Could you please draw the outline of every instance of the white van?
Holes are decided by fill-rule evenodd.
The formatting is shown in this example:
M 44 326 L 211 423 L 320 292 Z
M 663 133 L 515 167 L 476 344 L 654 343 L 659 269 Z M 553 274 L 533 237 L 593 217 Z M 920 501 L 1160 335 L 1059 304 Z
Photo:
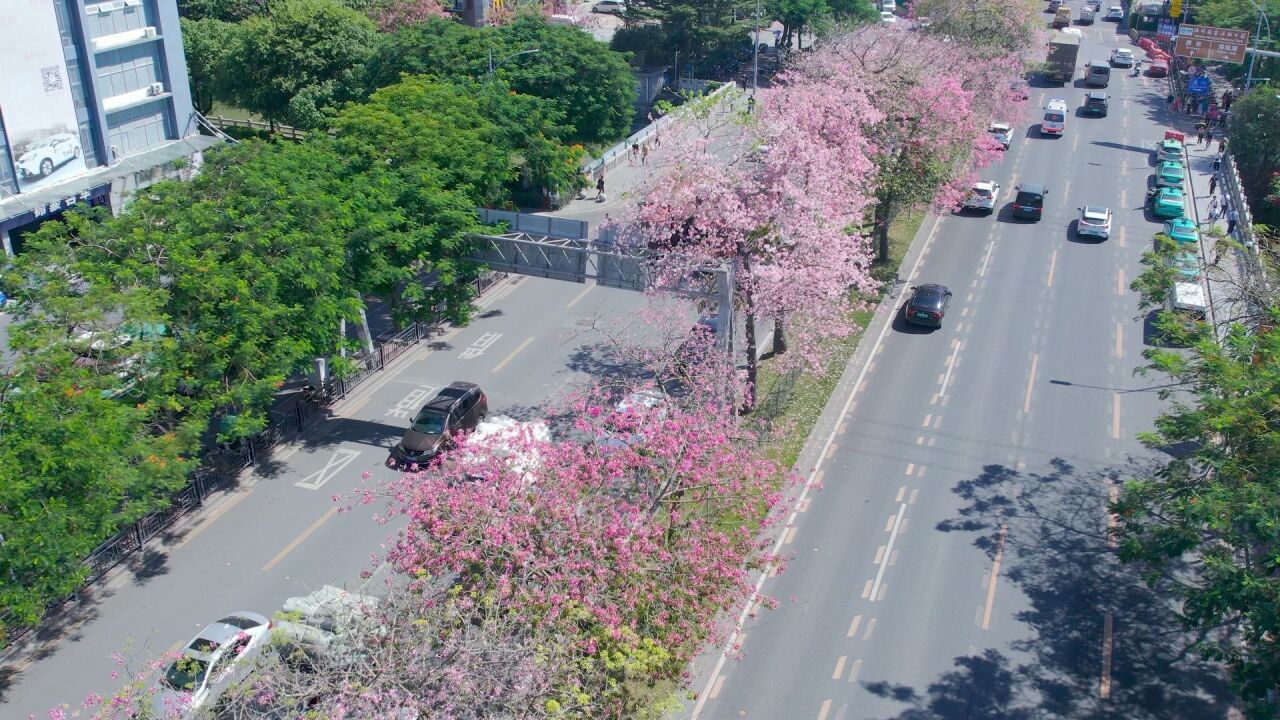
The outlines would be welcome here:
M 1111 69 L 1109 61 L 1099 60 L 1090 61 L 1086 66 L 1086 85 L 1094 87 L 1107 87 L 1109 84 L 1110 72 Z
M 1067 114 L 1067 106 L 1064 100 L 1055 98 L 1049 101 L 1045 107 L 1042 121 L 1040 125 L 1040 134 L 1047 135 L 1062 136 L 1065 129 L 1065 121 Z
M 1166 309 L 1175 312 L 1184 313 L 1198 319 L 1205 319 L 1207 310 L 1207 305 L 1205 291 L 1201 284 L 1197 282 L 1176 282 L 1169 291 L 1166 301 Z

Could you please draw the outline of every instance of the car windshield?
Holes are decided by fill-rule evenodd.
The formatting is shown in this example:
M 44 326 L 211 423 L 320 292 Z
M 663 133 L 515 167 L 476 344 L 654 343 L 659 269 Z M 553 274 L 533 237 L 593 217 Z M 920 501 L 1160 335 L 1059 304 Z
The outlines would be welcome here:
M 992 192 L 990 188 L 982 187 L 974 187 L 973 190 L 974 194 L 980 197 L 988 198 L 992 196 Z
M 431 410 L 423 409 L 415 418 L 411 426 L 412 429 L 418 432 L 426 434 L 443 434 L 445 423 L 445 415 Z
M 1050 112 L 1045 114 L 1045 120 L 1052 122 L 1062 122 L 1064 119 L 1064 115 L 1060 113 L 1054 112 Z
M 257 627 L 261 624 L 253 619 L 234 615 L 219 619 L 219 623 L 233 626 L 242 630 L 249 630 Z
M 189 656 L 184 656 L 172 663 L 166 672 L 162 680 L 163 684 L 172 689 L 182 691 L 195 691 L 203 681 L 208 669 L 208 662 Z
M 1164 173 L 1171 176 L 1179 176 L 1183 175 L 1184 169 L 1179 165 L 1166 165 L 1164 168 Z

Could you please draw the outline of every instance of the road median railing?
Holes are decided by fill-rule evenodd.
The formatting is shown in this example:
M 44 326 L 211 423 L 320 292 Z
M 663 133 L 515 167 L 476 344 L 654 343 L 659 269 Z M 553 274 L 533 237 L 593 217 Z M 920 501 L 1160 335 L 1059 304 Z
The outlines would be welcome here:
M 233 483 L 242 471 L 266 459 L 275 447 L 307 430 L 318 418 L 327 417 L 327 409 L 335 402 L 346 397 L 360 384 L 388 366 L 414 345 L 441 329 L 445 323 L 438 317 L 429 321 L 417 321 L 402 330 L 385 333 L 376 340 L 373 354 L 356 355 L 357 372 L 330 379 L 321 393 L 299 392 L 270 412 L 268 426 L 256 435 L 210 449 L 201 456 L 201 465 L 189 475 L 189 483 L 174 494 L 166 507 L 143 517 L 104 542 L 82 562 L 89 574 L 76 592 L 49 605 L 41 622 L 102 578 L 187 514 L 200 507 L 213 492 Z M 40 625 L 15 624 L 11 613 L 1 613 L 0 618 L 0 648 L 10 648 Z M 475 281 L 475 296 L 481 295 L 506 276 L 502 273 L 487 272 Z

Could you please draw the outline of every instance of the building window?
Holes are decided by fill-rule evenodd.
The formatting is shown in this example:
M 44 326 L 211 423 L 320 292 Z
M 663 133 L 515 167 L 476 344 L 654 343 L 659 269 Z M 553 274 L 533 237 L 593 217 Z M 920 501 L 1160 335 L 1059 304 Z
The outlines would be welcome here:
M 145 88 L 151 84 L 160 81 L 158 67 L 159 63 L 157 48 L 153 45 L 139 45 L 99 54 L 98 61 L 98 85 L 106 97 L 112 97 Z
M 168 120 L 165 103 L 149 103 L 144 105 L 126 109 L 108 116 L 109 140 L 117 159 L 133 155 L 164 143 L 175 136 Z

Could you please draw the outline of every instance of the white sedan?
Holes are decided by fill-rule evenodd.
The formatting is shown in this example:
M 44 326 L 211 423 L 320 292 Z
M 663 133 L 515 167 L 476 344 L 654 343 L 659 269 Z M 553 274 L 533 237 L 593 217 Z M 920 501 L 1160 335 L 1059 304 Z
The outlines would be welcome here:
M 153 709 L 158 717 L 184 716 L 193 711 L 209 705 L 228 685 L 238 665 L 264 645 L 272 626 L 268 618 L 254 612 L 240 611 L 223 618 L 205 628 L 181 650 L 179 655 L 169 666 L 160 680 L 159 692 L 153 697 Z
M 1124 20 L 1124 12 L 1122 6 L 1110 6 L 1105 17 L 1106 21 L 1114 21 L 1118 22 Z
M 1098 206 L 1085 206 L 1080 208 L 1080 215 L 1077 225 L 1076 233 L 1078 237 L 1095 237 L 1108 240 L 1110 233 L 1113 213 L 1109 208 Z
M 1132 50 L 1128 48 L 1117 48 L 1112 51 L 1110 61 L 1113 66 L 1120 67 L 1132 67 L 1134 63 L 1134 56 Z

